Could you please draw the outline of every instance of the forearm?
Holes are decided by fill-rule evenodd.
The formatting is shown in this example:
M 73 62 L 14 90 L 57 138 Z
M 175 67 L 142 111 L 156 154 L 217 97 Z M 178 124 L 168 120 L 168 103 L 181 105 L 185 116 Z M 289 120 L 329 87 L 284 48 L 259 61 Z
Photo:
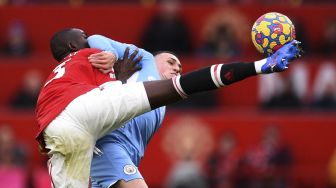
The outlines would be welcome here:
M 116 50 L 112 45 L 109 40 L 111 40 L 101 35 L 93 35 L 89 37 L 88 36 L 88 41 L 90 48 L 95 48 L 99 49 L 103 51 L 109 51 L 113 53 L 116 57 L 117 60 L 119 57 L 119 55 Z

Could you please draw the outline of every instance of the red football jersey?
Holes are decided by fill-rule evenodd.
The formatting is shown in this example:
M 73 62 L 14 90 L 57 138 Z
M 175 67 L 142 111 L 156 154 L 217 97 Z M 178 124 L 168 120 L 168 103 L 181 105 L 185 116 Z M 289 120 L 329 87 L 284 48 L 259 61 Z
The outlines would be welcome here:
M 101 72 L 90 64 L 87 58 L 92 54 L 100 52 L 100 50 L 96 49 L 92 49 L 88 48 L 72 53 L 65 58 L 53 71 L 49 76 L 39 95 L 37 103 L 36 112 L 37 119 L 39 128 L 38 136 L 46 127 L 50 122 L 54 119 L 64 110 L 67 105 L 77 97 L 88 92 L 102 84 L 111 81 L 115 80 L 108 75 Z

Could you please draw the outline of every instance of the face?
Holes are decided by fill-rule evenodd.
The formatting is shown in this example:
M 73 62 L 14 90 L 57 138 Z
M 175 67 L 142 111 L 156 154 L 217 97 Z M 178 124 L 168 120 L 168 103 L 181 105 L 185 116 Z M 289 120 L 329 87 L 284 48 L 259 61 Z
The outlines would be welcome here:
M 161 79 L 169 79 L 180 74 L 182 71 L 182 67 L 180 62 L 178 58 L 174 55 L 173 54 L 164 52 L 157 55 L 155 57 L 156 64 L 160 74 Z
M 75 51 L 85 48 L 89 48 L 88 42 L 87 40 L 88 36 L 87 35 L 83 30 L 79 29 L 72 29 L 72 35 L 73 40 L 69 43 L 71 49 Z

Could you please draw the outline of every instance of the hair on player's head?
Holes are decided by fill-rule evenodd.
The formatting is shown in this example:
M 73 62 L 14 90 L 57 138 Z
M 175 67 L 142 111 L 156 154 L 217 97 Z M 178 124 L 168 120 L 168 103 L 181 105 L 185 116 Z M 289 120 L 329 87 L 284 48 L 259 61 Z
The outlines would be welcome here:
M 71 41 L 73 36 L 72 28 L 68 28 L 61 31 L 56 32 L 53 36 L 50 41 L 50 46 L 53 57 L 59 62 L 64 58 L 70 53 L 74 51 L 69 47 L 69 41 Z
M 164 53 L 168 53 L 173 55 L 177 57 L 177 54 L 171 51 L 158 51 L 153 53 L 154 57 Z

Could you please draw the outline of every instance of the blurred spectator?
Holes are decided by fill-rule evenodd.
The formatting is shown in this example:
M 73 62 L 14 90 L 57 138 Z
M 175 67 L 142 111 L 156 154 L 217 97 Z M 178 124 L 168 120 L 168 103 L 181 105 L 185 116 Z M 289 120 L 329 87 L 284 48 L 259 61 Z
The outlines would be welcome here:
M 290 5 L 294 6 L 298 6 L 302 4 L 304 0 L 276 0 L 278 1 L 270 0 L 258 0 L 259 3 L 263 5 L 279 5 L 292 6 Z
M 302 19 L 300 19 L 296 17 L 293 15 L 294 16 L 290 16 L 290 18 L 294 25 L 296 38 L 295 39 L 302 42 L 301 45 L 300 45 L 304 52 L 304 55 L 305 57 L 312 54 L 313 53 L 311 48 L 312 48 L 310 41 L 307 35 L 308 34 L 306 26 Z
M 176 164 L 172 169 L 168 177 L 168 181 L 167 188 L 206 188 L 208 187 L 205 180 L 201 169 L 199 163 L 195 160 L 191 154 L 186 154 L 182 160 L 177 162 Z
M 207 187 L 205 179 L 204 172 L 202 169 L 203 161 L 207 159 L 209 153 L 212 149 L 213 143 L 213 139 L 211 134 L 209 130 L 209 126 L 203 122 L 198 118 L 194 116 L 182 116 L 178 120 L 166 127 L 168 127 L 165 133 L 162 144 L 164 150 L 172 160 L 174 165 L 169 173 L 167 180 L 166 186 L 169 188 L 203 188 Z
M 261 103 L 263 108 L 274 108 L 272 109 L 280 108 L 295 109 L 302 108 L 306 103 L 307 94 L 308 86 L 308 71 L 307 66 L 303 63 L 298 63 L 292 66 L 287 76 L 281 77 L 283 76 L 278 74 L 270 75 L 264 75 L 259 78 L 259 92 Z
M 19 87 L 18 91 L 14 94 L 12 99 L 10 105 L 15 108 L 30 109 L 34 109 L 36 104 L 39 92 L 42 85 L 42 76 L 40 72 L 36 70 L 29 70 L 24 76 L 22 86 Z
M 26 165 L 26 152 L 24 148 L 16 142 L 16 139 L 13 131 L 10 125 L 9 125 L 4 124 L 0 125 L 0 166 L 2 167 L 6 167 L 16 166 L 21 167 Z
M 283 90 L 270 98 L 270 100 L 263 104 L 263 107 L 266 108 L 289 108 L 293 109 L 294 108 L 298 108 L 302 106 L 302 102 L 301 101 L 294 91 L 294 87 L 293 82 L 290 78 L 285 77 L 284 80 Z
M 80 6 L 84 4 L 85 0 L 69 0 L 69 4 L 72 6 Z
M 237 42 L 235 41 L 232 29 L 227 25 L 223 24 L 217 26 L 214 29 L 211 33 L 209 33 L 202 46 L 198 54 L 202 56 L 222 58 L 227 58 L 235 56 L 239 54 L 237 46 L 238 46 Z
M 315 98 L 315 101 L 313 103 L 313 107 L 317 109 L 336 109 L 336 105 L 335 92 L 335 85 L 331 85 L 331 83 L 329 87 L 328 85 L 325 90 L 319 98 Z
M 13 57 L 21 57 L 29 55 L 31 51 L 31 46 L 26 31 L 26 29 L 23 23 L 19 21 L 15 21 L 11 23 L 10 24 L 7 31 L 7 37 L 4 45 L 2 49 L 3 55 Z
M 258 79 L 258 93 L 260 102 L 262 107 L 267 107 L 271 100 L 279 93 L 283 92 L 284 82 L 280 74 L 270 74 L 266 75 L 261 75 Z
M 323 35 L 323 41 L 321 49 L 322 54 L 329 56 L 334 55 L 335 55 L 336 49 L 336 19 L 332 20 L 329 20 L 326 24 Z
M 335 1 L 333 0 L 301 0 L 306 4 L 315 4 L 313 5 L 320 4 L 331 3 L 335 3 Z
M 246 35 L 249 31 L 248 24 L 247 20 L 243 14 L 236 10 L 227 8 L 223 10 L 221 9 L 210 15 L 205 24 L 203 30 L 203 41 L 197 53 L 201 56 L 223 58 L 228 58 L 239 55 L 242 50 L 244 50 L 243 47 L 248 41 Z M 234 17 L 236 19 L 231 19 Z
M 90 4 L 100 4 L 104 5 L 109 4 L 136 4 L 152 5 L 154 4 L 156 0 L 68 0 L 70 4 L 75 5 Z M 78 1 L 74 4 L 73 3 L 76 1 Z M 49 0 L 45 0 L 43 1 L 47 1 Z M 56 1 L 60 1 L 62 0 L 58 0 Z
M 8 0 L 8 3 L 12 5 L 25 5 L 35 2 L 35 0 Z
M 278 1 L 270 0 L 213 0 L 217 3 L 224 4 L 237 4 L 254 5 L 288 5 L 293 5 L 297 6 L 302 4 L 304 0 L 276 0 Z
M 249 187 L 264 188 L 282 188 L 289 187 L 289 182 L 290 168 L 292 165 L 292 153 L 288 145 L 283 142 L 280 138 L 280 134 L 277 126 L 272 125 L 265 128 L 260 144 L 255 145 L 257 146 L 247 153 L 246 158 L 246 162 L 249 168 L 250 172 Z
M 315 79 L 315 82 L 313 86 L 313 107 L 317 108 L 318 109 L 336 109 L 336 68 L 334 64 L 332 63 L 325 63 L 321 65 L 319 70 Z
M 39 4 L 41 0 L 0 0 L 0 5 L 8 5 L 21 6 L 31 4 L 37 3 L 38 2 Z
M 142 47 L 147 50 L 151 52 L 162 51 L 172 51 L 179 55 L 189 55 L 192 51 L 191 35 L 190 34 L 186 24 L 179 14 L 179 6 L 178 1 L 174 0 L 166 0 L 159 4 L 160 8 L 158 15 L 154 15 L 153 18 L 145 30 L 142 39 Z
M 17 188 L 27 188 L 27 173 L 25 168 L 26 162 L 26 153 L 24 148 L 17 143 L 14 135 L 13 131 L 9 125 L 0 125 L 0 187 Z
M 236 145 L 236 139 L 234 133 L 225 133 L 221 136 L 217 150 L 210 156 L 208 163 L 208 167 L 209 187 L 214 188 L 230 188 L 234 187 L 234 177 L 236 169 L 237 171 L 237 167 L 239 160 L 239 156 L 237 152 Z

